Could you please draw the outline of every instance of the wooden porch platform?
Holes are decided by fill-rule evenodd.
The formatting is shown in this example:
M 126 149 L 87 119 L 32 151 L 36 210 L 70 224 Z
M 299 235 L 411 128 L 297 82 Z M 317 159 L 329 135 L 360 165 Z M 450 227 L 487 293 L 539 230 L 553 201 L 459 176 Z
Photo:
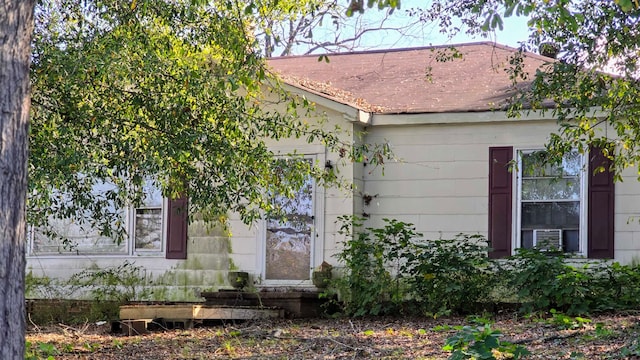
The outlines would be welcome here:
M 205 298 L 205 304 L 213 306 L 230 306 L 271 307 L 284 309 L 286 318 L 303 318 L 323 316 L 325 312 L 323 306 L 330 299 L 321 297 L 319 291 L 315 290 L 310 291 L 280 290 L 276 290 L 272 291 L 266 290 L 255 292 L 245 292 L 237 290 L 222 290 L 215 292 L 202 292 L 201 296 Z
M 171 304 L 140 304 L 120 306 L 120 322 L 124 333 L 131 335 L 146 333 L 151 324 L 160 328 L 191 328 L 196 323 L 208 320 L 243 320 L 277 318 L 283 318 L 285 313 L 284 309 L 271 307 L 239 306 L 228 306 L 181 303 L 173 303 Z
M 145 319 L 154 319 L 158 318 L 167 319 L 215 320 L 244 320 L 253 319 L 276 318 L 284 317 L 284 309 L 274 308 L 262 308 L 247 306 L 219 306 L 188 304 L 174 304 L 146 305 L 142 304 L 140 305 L 128 305 L 120 306 L 120 320 Z

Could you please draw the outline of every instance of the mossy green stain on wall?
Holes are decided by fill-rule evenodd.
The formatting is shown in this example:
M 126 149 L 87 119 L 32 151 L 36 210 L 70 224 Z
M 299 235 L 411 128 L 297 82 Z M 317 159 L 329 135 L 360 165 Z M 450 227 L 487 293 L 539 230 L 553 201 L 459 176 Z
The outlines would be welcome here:
M 204 289 L 215 291 L 219 288 L 226 285 L 226 274 L 232 263 L 229 256 L 231 241 L 220 228 L 208 228 L 204 222 L 196 222 L 195 226 L 190 225 L 187 259 L 174 262 L 174 266 L 167 270 L 152 270 L 147 267 L 141 267 L 137 278 L 127 277 L 127 283 L 121 285 L 131 288 L 144 289 L 145 297 L 130 300 L 181 301 L 201 301 L 200 292 Z M 27 280 L 26 296 L 32 298 L 65 298 L 70 299 L 79 298 L 90 299 L 90 297 L 71 290 L 74 286 L 68 280 L 60 279 L 53 279 L 46 276 L 37 277 L 30 273 Z M 83 271 L 91 273 L 103 271 L 108 268 L 117 267 L 120 262 L 117 258 L 112 262 L 114 266 L 106 266 L 96 261 L 90 262 Z M 157 261 L 172 261 L 158 258 Z M 65 259 L 61 258 L 59 262 L 64 263 Z M 132 264 L 137 263 L 132 258 Z
M 233 271 L 239 270 L 239 267 L 234 263 L 232 259 L 229 259 L 229 263 L 228 270 Z
M 194 256 L 189 257 L 181 264 L 179 268 L 186 270 L 202 270 L 205 268 L 198 257 L 198 256 L 194 255 Z
M 223 273 L 221 273 L 223 272 L 219 273 L 216 279 L 216 283 L 219 284 L 224 284 L 225 282 L 225 277 Z

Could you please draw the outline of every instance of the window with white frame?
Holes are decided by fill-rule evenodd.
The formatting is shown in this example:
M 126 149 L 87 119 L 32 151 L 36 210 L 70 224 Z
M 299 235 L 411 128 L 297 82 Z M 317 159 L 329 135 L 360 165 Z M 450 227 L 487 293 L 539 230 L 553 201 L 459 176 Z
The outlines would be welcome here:
M 144 186 L 144 197 L 140 206 L 124 209 L 114 220 L 113 229 L 117 228 L 116 222 L 124 222 L 126 232 L 125 241 L 118 243 L 112 238 L 100 234 L 98 230 L 91 226 L 91 220 L 80 223 L 72 219 L 50 219 L 47 228 L 35 228 L 31 227 L 28 235 L 30 240 L 30 255 L 157 255 L 164 254 L 165 244 L 165 200 L 162 196 L 161 191 L 151 182 L 147 182 Z M 113 190 L 113 184 L 100 184 L 95 186 L 93 190 L 98 196 L 106 191 Z
M 163 251 L 163 234 L 165 233 L 163 223 L 163 205 L 164 201 L 160 189 L 149 182 L 144 185 L 144 197 L 141 205 L 133 210 L 132 232 L 133 236 L 134 252 L 146 253 L 159 252 Z
M 585 189 L 583 176 L 584 168 L 584 157 L 576 151 L 572 151 L 565 154 L 560 163 L 550 163 L 545 161 L 546 154 L 545 150 L 520 150 L 518 154 L 518 212 L 517 233 L 520 247 L 527 248 L 536 248 L 544 250 L 561 250 L 565 252 L 578 253 L 584 252 L 581 239 L 584 235 L 581 230 L 585 217 L 584 213 Z

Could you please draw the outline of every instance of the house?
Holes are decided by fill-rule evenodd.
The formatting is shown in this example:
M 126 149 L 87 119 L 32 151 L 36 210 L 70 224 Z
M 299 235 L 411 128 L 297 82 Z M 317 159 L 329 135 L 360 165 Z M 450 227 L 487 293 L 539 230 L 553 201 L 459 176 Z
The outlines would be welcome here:
M 320 61 L 316 55 L 269 59 L 270 68 L 281 75 L 289 90 L 315 103 L 317 114 L 347 130 L 344 135 L 349 142 L 389 143 L 398 161 L 387 162 L 382 173 L 367 163 L 341 164 L 341 174 L 353 183 L 353 191 L 320 188 L 310 180 L 300 192 L 291 210 L 303 222 L 285 228 L 271 219 L 249 227 L 232 218 L 230 235 L 197 219 L 186 226 L 182 203 L 154 197 L 146 208 L 132 209 L 128 218 L 131 223 L 129 241 L 117 246 L 105 239 L 78 234 L 79 251 L 60 251 L 58 246 L 32 235 L 26 269 L 34 276 L 64 278 L 83 269 L 99 269 L 129 261 L 160 289 L 157 297 L 166 300 L 198 300 L 200 291 L 229 287 L 225 275 L 230 268 L 248 271 L 258 287 L 310 287 L 310 271 L 324 261 L 337 265 L 334 255 L 341 249 L 336 219 L 343 215 L 366 216 L 367 226 L 380 226 L 384 217 L 413 223 L 426 239 L 446 238 L 462 232 L 487 235 L 495 257 L 509 256 L 519 247 L 554 245 L 581 257 L 614 259 L 624 264 L 640 260 L 640 222 L 632 220 L 640 213 L 640 185 L 636 180 L 636 169 L 626 169 L 621 177 L 626 181 L 614 183 L 609 172 L 594 175 L 592 169 L 606 161 L 595 151 L 589 154 L 568 153 L 560 166 L 541 168 L 535 161 L 550 134 L 559 128 L 550 114 L 529 113 L 516 120 L 503 111 L 513 90 L 506 68 L 514 49 L 488 42 L 457 45 L 455 53 L 442 46 L 329 55 L 328 61 Z M 273 150 L 285 154 L 294 150 L 317 162 L 338 165 L 341 158 L 318 143 L 309 144 L 301 140 L 288 140 L 269 144 Z M 527 53 L 524 59 L 525 70 L 532 71 L 554 59 Z M 155 224 L 155 233 L 135 235 L 138 224 Z

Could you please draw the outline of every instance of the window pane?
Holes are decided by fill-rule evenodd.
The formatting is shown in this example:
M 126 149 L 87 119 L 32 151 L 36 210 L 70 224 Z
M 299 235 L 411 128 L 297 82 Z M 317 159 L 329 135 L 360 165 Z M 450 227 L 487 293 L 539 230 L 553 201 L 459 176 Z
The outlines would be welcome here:
M 552 202 L 522 203 L 521 227 L 524 229 L 532 229 L 579 228 L 579 220 L 580 216 L 579 201 L 573 202 Z
M 308 280 L 310 276 L 312 239 L 314 222 L 313 195 L 313 181 L 312 177 L 307 177 L 302 187 L 298 190 L 293 198 L 289 198 L 276 194 L 273 199 L 274 205 L 283 210 L 283 218 L 268 217 L 267 222 L 265 261 L 265 278 L 269 280 Z
M 127 246 L 126 242 L 117 243 L 114 239 L 100 234 L 98 229 L 91 227 L 91 224 L 79 224 L 71 219 L 58 219 L 50 218 L 46 228 L 33 228 L 33 241 L 32 254 L 64 254 L 68 255 L 87 254 L 126 254 L 127 250 Z M 115 229 L 116 225 L 114 222 L 113 226 Z
M 576 150 L 571 152 L 564 155 L 562 163 L 563 173 L 564 176 L 579 176 L 582 169 L 582 157 Z
M 580 252 L 579 235 L 579 230 L 575 229 L 576 230 L 563 230 L 563 247 L 565 252 Z
M 158 251 L 162 251 L 162 212 L 161 208 L 155 208 L 151 209 L 135 209 L 135 250 Z
M 561 175 L 561 171 L 558 166 L 543 162 L 546 158 L 544 151 L 538 151 L 530 153 L 522 153 L 522 177 L 550 177 L 557 176 Z
M 564 199 L 575 200 L 580 200 L 580 184 L 578 178 L 541 178 L 537 179 L 522 179 L 522 200 L 560 200 Z
M 582 167 L 581 156 L 577 151 L 572 151 L 568 153 L 564 154 L 561 164 L 557 164 L 545 163 L 546 157 L 544 151 L 535 151 L 537 152 L 525 153 L 522 154 L 522 177 L 549 177 L 572 176 L 579 176 Z
M 521 247 L 527 249 L 532 249 L 533 247 L 533 230 L 522 230 L 521 233 Z
M 149 181 L 145 181 L 143 188 L 144 195 L 143 204 L 144 207 L 161 207 L 163 199 L 161 191 L 153 182 Z

